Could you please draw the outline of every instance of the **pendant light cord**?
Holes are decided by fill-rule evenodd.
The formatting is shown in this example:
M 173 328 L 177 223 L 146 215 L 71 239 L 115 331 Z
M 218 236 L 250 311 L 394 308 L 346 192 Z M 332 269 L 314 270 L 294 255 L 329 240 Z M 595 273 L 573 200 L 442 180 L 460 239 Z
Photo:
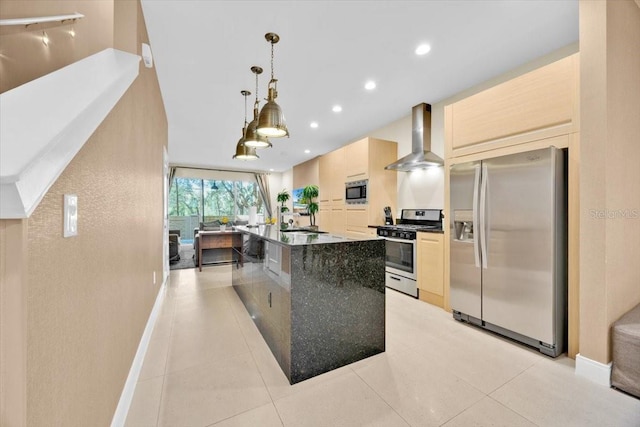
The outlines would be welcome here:
M 254 109 L 257 108 L 258 108 L 259 104 L 258 87 L 258 77 L 259 75 L 256 71 L 255 74 L 255 81 L 256 79 L 255 88 L 256 86 L 255 95 L 256 95 Z M 260 72 L 262 71 L 261 69 Z
M 274 43 L 275 42 L 271 41 L 271 80 L 274 80 Z
M 245 131 L 248 124 L 247 119 L 247 99 L 248 95 L 246 94 L 244 94 L 244 125 Z

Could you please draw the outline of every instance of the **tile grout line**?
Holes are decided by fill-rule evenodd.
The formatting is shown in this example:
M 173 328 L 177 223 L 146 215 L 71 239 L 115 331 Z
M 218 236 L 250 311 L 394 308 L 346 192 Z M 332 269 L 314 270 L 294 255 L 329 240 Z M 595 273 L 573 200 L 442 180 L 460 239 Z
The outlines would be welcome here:
M 488 395 L 487 397 L 505 408 L 513 412 L 527 421 L 536 426 L 539 427 L 539 424 L 538 424 L 532 420 L 531 420 L 522 414 L 521 414 L 514 409 L 509 407 L 501 402 L 493 398 L 492 396 Z
M 537 361 L 514 377 L 499 387 L 494 390 L 489 394 L 487 396 L 493 400 L 500 404 L 506 408 L 512 411 L 526 420 L 534 424 L 535 425 L 539 425 L 534 422 L 524 415 L 519 412 L 515 409 L 508 406 L 491 396 L 493 394 L 497 391 L 506 386 L 528 371 L 534 367 L 538 364 L 542 362 L 543 358 L 542 360 Z
M 287 397 L 289 396 L 283 396 L 275 400 L 272 394 L 267 385 L 262 372 L 258 366 L 255 355 L 253 350 L 246 340 L 246 336 L 244 331 L 240 327 L 240 330 L 246 343 L 249 348 L 250 353 L 267 391 L 270 397 L 273 406 L 281 422 L 282 426 L 285 426 L 284 420 L 283 420 L 280 412 L 276 404 L 276 401 Z M 313 384 L 315 385 L 310 386 L 310 389 L 316 388 L 323 383 Z M 239 325 L 238 316 L 234 310 L 234 315 Z M 249 315 L 245 308 L 244 314 Z M 290 383 L 288 387 L 293 387 Z M 231 286 L 232 291 L 234 286 Z M 265 340 L 264 339 L 261 335 L 261 339 Z M 252 324 L 254 324 L 251 319 Z
M 355 375 L 371 390 L 391 409 L 409 426 L 411 427 L 413 425 L 405 419 L 396 409 L 395 407 L 394 407 L 382 396 L 363 378 L 356 372 L 356 370 L 351 367 L 350 368 Z
M 264 380 L 256 363 L 243 331 L 239 324 L 235 311 L 226 294 L 224 294 L 223 297 L 227 306 L 228 306 L 232 313 L 235 323 L 240 331 L 247 347 L 258 372 L 264 385 Z M 193 368 L 200 365 L 191 366 L 171 372 L 167 372 L 168 364 L 168 353 L 165 362 L 165 372 L 163 376 L 163 386 L 161 392 L 160 407 L 162 403 L 162 396 L 164 393 L 164 383 L 167 375 Z M 171 340 L 172 339 L 176 313 L 176 303 L 174 298 L 174 305 L 172 310 L 170 331 L 169 338 L 169 347 L 171 347 Z M 215 422 L 206 426 L 206 427 L 210 427 L 221 422 L 257 408 L 264 405 L 260 405 L 253 408 L 248 409 L 232 416 L 218 420 Z M 203 291 L 219 289 L 223 289 L 228 286 L 222 286 L 220 287 L 209 288 L 202 290 L 194 289 L 194 291 Z M 156 427 L 159 425 L 159 420 L 160 408 L 159 406 L 156 422 Z M 220 360 L 237 356 L 239 354 L 233 354 Z M 268 393 L 268 389 L 265 383 L 265 388 Z M 196 272 L 197 275 L 200 272 Z
M 235 309 L 231 308 L 236 322 L 244 340 L 249 350 L 252 359 L 257 371 L 260 376 L 262 382 L 269 396 L 271 403 L 275 410 L 277 415 L 280 420 L 282 426 L 284 426 L 284 423 L 276 405 L 272 394 L 267 385 L 262 372 L 260 369 L 256 360 L 256 357 L 252 348 L 247 340 L 247 337 L 240 324 L 238 316 Z M 230 287 L 233 292 L 235 292 L 231 283 Z M 225 295 L 225 298 L 229 298 L 229 297 Z M 240 415 L 237 414 L 233 416 Z
M 157 412 L 156 417 L 156 427 L 159 425 L 160 415 L 162 404 L 166 379 L 166 371 L 168 363 L 169 351 L 171 344 L 171 339 L 173 335 L 173 330 L 175 318 L 175 305 L 176 303 L 174 297 L 171 295 L 166 295 L 165 298 L 165 303 L 171 301 L 172 306 L 171 309 L 171 316 L 169 332 L 169 337 L 167 341 L 167 348 L 165 360 L 164 362 L 165 366 L 163 371 L 161 391 L 159 399 Z M 167 290 L 167 294 L 170 288 L 172 283 L 171 278 L 171 272 L 169 278 L 169 286 Z
M 462 410 L 456 414 L 449 418 L 443 423 L 440 426 L 444 425 L 453 419 L 477 404 L 485 397 L 488 397 L 488 394 L 458 376 L 452 372 L 451 375 L 458 380 L 463 383 L 467 385 L 473 389 L 479 392 L 483 397 L 474 402 L 468 407 Z M 415 348 L 403 344 L 407 349 L 415 355 L 419 357 L 420 355 Z M 364 378 L 363 381 L 369 385 Z M 392 407 L 394 410 L 396 409 Z

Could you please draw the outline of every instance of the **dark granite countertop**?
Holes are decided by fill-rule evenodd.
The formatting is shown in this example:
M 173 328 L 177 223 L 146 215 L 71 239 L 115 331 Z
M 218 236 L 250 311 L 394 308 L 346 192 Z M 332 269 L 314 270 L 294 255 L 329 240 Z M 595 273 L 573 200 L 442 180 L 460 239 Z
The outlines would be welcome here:
M 269 241 L 291 246 L 310 245 L 337 243 L 359 241 L 378 240 L 378 236 L 372 236 L 368 238 L 355 239 L 328 233 L 319 232 L 315 233 L 305 229 L 296 229 L 282 232 L 277 225 L 261 225 L 253 227 L 241 226 L 234 227 L 235 230 L 245 233 L 250 234 L 264 238 Z

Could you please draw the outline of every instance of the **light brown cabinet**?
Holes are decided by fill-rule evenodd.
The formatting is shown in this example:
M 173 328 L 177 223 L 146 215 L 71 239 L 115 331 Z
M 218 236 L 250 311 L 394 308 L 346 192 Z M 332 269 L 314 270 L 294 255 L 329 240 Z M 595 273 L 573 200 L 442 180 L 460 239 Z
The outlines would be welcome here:
M 578 54 L 574 54 L 459 101 L 450 105 L 445 108 L 446 157 L 458 157 L 560 135 L 578 131 L 579 97 L 578 71 L 579 63 Z
M 346 168 L 346 175 L 347 181 L 354 181 L 366 179 L 369 177 L 369 144 L 372 139 L 366 138 L 350 144 L 345 147 L 346 157 L 348 160 L 348 164 Z
M 357 205 L 353 206 L 347 206 L 345 218 L 346 218 L 345 233 L 348 237 L 355 237 L 353 238 L 365 237 L 369 235 L 368 221 L 369 219 L 369 207 L 365 205 Z
M 417 281 L 420 299 L 440 307 L 444 307 L 443 298 L 444 300 L 444 235 L 440 233 L 419 232 L 417 235 Z
M 323 231 L 332 232 L 330 229 L 331 225 L 331 219 L 329 206 L 325 203 L 320 202 L 318 211 L 316 214 L 316 222 L 319 228 Z
M 318 223 L 322 231 L 337 234 L 344 234 L 346 229 L 346 220 L 344 204 L 340 205 L 331 206 L 328 204 L 321 204 L 317 215 Z
M 343 233 L 346 228 L 346 215 L 344 203 L 341 204 L 330 206 L 331 227 L 329 231 L 333 233 L 339 234 Z
M 319 158 L 319 174 L 320 190 L 319 199 L 320 203 L 344 203 L 344 195 L 345 189 L 344 185 L 346 181 L 345 160 L 345 147 L 344 147 L 326 154 Z
M 368 228 L 369 225 L 383 225 L 383 207 L 390 206 L 395 212 L 397 193 L 397 172 L 384 170 L 384 166 L 397 160 L 397 143 L 373 138 L 365 138 L 319 157 L 319 167 L 320 195 L 319 226 L 323 230 L 352 237 L 361 237 L 375 235 L 375 229 Z M 368 179 L 368 204 L 356 205 L 345 204 L 345 182 L 354 181 Z

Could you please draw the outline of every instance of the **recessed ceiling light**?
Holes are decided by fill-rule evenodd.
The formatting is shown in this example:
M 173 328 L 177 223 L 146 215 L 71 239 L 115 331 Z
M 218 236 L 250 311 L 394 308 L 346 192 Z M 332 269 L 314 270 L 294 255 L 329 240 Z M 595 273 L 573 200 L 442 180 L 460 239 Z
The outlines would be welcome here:
M 365 89 L 370 90 L 372 90 L 376 88 L 376 83 L 373 81 L 367 81 L 365 85 Z
M 332 111 L 337 113 L 342 111 L 342 107 L 339 105 L 335 105 L 334 107 L 333 105 Z
M 268 170 L 272 172 L 275 170 L 272 168 L 271 168 Z
M 305 152 L 304 153 L 308 154 L 311 152 L 309 151 L 311 150 L 307 149 L 303 151 Z
M 415 50 L 415 54 L 418 55 L 424 55 L 428 53 L 431 49 L 431 46 L 427 44 L 420 44 Z
M 318 128 L 318 126 L 319 126 L 317 122 L 311 122 L 310 125 L 311 128 Z

